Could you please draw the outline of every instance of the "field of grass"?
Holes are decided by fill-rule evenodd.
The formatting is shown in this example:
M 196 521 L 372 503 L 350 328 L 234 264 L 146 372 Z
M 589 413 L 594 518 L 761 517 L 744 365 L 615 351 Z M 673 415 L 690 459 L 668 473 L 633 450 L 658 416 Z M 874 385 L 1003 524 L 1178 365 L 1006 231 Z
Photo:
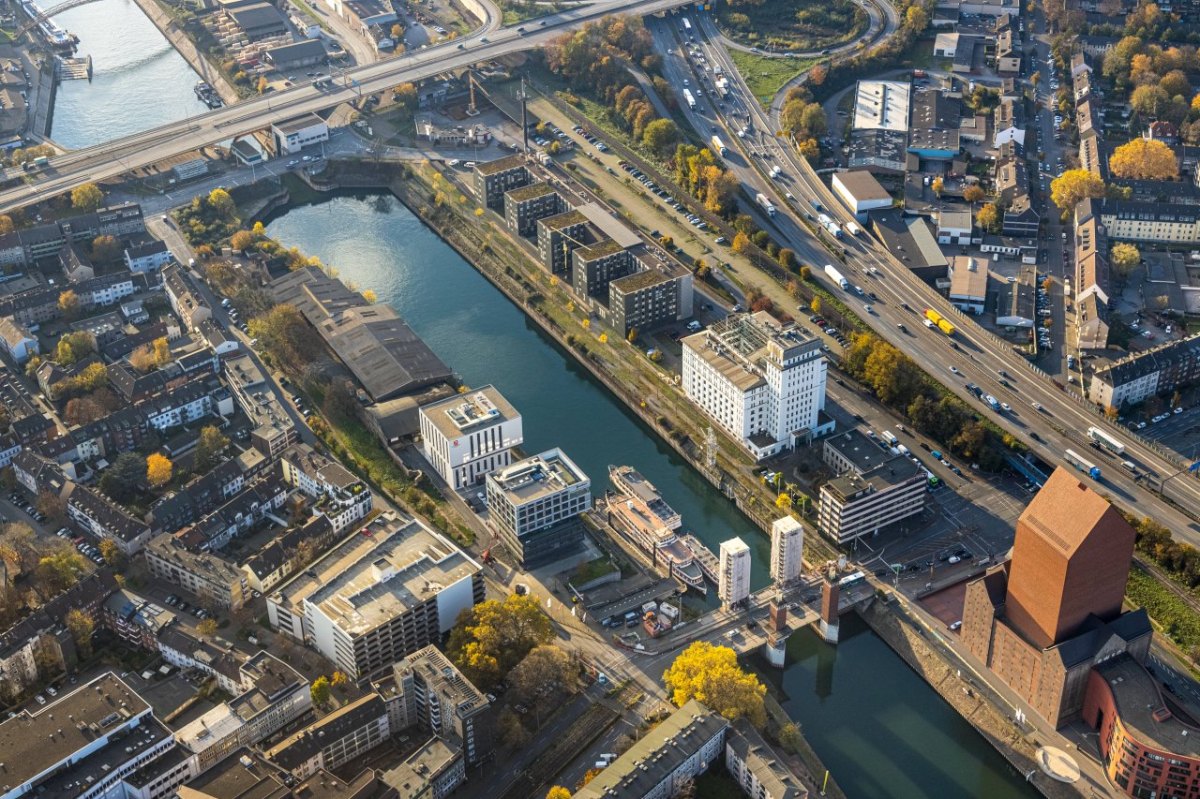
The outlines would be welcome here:
M 1126 591 L 1127 600 L 1135 607 L 1144 607 L 1157 627 L 1189 654 L 1200 647 L 1200 618 L 1190 607 L 1152 576 L 1135 566 L 1130 573 Z
M 764 105 L 768 105 L 774 97 L 786 83 L 821 60 L 814 58 L 772 58 L 737 50 L 730 50 L 730 54 L 739 71 L 745 79 L 751 91 Z
M 717 21 L 726 35 L 744 44 L 775 51 L 814 52 L 842 45 L 859 37 L 867 28 L 869 19 L 866 12 L 849 0 L 833 0 L 819 4 L 790 0 L 763 0 L 759 3 L 721 4 L 717 6 Z

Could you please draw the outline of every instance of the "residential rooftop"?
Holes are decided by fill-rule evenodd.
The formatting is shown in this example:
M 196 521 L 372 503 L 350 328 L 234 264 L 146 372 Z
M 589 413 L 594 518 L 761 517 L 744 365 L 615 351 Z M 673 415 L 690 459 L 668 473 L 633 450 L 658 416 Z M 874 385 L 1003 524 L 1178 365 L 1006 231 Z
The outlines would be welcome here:
M 521 153 L 494 160 L 476 164 L 475 169 L 477 173 L 484 176 L 488 176 L 514 169 L 525 167 L 525 158 Z
M 669 282 L 674 278 L 656 269 L 651 268 L 641 270 L 612 281 L 610 285 L 625 294 L 645 289 L 659 284 Z
M 389 511 L 378 516 L 365 528 L 366 532 L 350 535 L 307 569 L 280 588 L 276 596 L 296 612 L 301 612 L 305 602 L 317 606 L 349 635 L 364 633 L 430 599 L 444 587 L 478 572 L 480 567 L 459 549 L 440 535 L 417 521 Z
M 514 202 L 521 202 L 556 193 L 556 189 L 551 184 L 544 182 L 536 182 L 525 186 L 516 188 L 506 192 L 505 197 Z
M 670 777 L 686 760 L 696 756 L 702 746 L 728 727 L 728 722 L 696 700 L 691 700 L 654 728 L 574 795 L 574 799 L 601 799 L 605 797 L 644 797 Z

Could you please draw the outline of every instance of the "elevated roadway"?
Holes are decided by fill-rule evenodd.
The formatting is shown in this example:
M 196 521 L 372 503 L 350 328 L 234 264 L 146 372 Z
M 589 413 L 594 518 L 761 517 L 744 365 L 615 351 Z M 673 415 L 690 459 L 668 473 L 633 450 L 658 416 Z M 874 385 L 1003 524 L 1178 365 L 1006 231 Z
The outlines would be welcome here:
M 1200 547 L 1200 482 L 1184 471 L 1184 459 L 1166 455 L 1099 415 L 1090 403 L 1030 364 L 1011 344 L 985 330 L 955 310 L 948 301 L 921 280 L 872 236 L 851 237 L 834 242 L 805 223 L 806 214 L 816 215 L 814 200 L 841 226 L 854 218 L 786 139 L 774 134 L 779 128 L 757 102 L 720 41 L 720 35 L 708 14 L 693 15 L 698 40 L 712 62 L 721 64 L 730 83 L 730 96 L 722 112 L 708 97 L 698 112 L 680 109 L 704 139 L 717 127 L 731 150 L 726 164 L 734 169 L 750 197 L 761 190 L 772 199 L 780 213 L 768 220 L 750 210 L 763 226 L 775 230 L 781 245 L 793 248 L 801 262 L 813 265 L 812 278 L 846 303 L 884 339 L 892 343 L 981 414 L 1014 435 L 1050 464 L 1064 464 L 1064 450 L 1071 448 L 1101 467 L 1104 476 L 1095 489 L 1134 514 L 1152 516 L 1171 529 L 1176 538 Z M 1095 424 L 1126 444 L 1126 454 L 1120 459 L 1090 449 L 1085 430 Z M 952 339 L 922 326 L 922 310 L 932 307 L 955 324 L 958 332 Z M 823 275 L 822 266 L 833 262 L 853 284 L 877 295 L 877 300 L 842 290 Z M 1013 408 L 1011 412 L 995 415 L 965 387 L 972 382 Z M 694 84 L 699 78 L 683 59 L 667 56 L 665 69 L 673 83 L 688 74 Z M 1153 476 L 1137 479 L 1119 464 L 1128 459 Z M 752 134 L 743 139 L 735 134 L 748 120 L 753 123 Z M 778 181 L 766 177 L 773 164 L 784 172 Z
M 609 0 L 585 6 L 580 6 L 524 23 L 520 28 L 499 28 L 499 20 L 491 17 L 473 34 L 393 59 L 339 72 L 333 85 L 321 88 L 308 84 L 255 98 L 57 157 L 41 170 L 28 176 L 13 169 L 6 176 L 30 181 L 0 192 L 0 212 L 52 198 L 88 181 L 103 181 L 192 150 L 230 140 L 302 114 L 323 111 L 366 94 L 379 92 L 404 82 L 412 82 L 518 51 L 540 47 L 559 33 L 605 15 L 633 12 L 643 15 L 661 12 L 686 4 L 687 0 Z

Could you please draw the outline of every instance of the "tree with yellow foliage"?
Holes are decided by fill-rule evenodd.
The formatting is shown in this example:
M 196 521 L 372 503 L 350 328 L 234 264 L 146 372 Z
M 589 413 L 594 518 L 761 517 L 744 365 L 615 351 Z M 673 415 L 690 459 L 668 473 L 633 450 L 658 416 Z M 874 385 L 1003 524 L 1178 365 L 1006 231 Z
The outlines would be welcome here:
M 790 495 L 785 492 L 778 494 L 775 503 L 776 507 L 783 510 L 787 510 L 791 508 L 792 504 L 792 499 Z
M 485 688 L 490 687 L 500 680 L 536 646 L 550 641 L 554 636 L 553 626 L 541 607 L 539 598 L 531 594 L 507 596 L 504 601 L 489 600 L 464 610 L 450 634 L 447 651 L 453 661 L 475 685 Z
M 820 314 L 822 305 L 821 306 L 821 301 L 819 296 L 814 296 L 810 304 L 810 308 L 814 314 Z
M 1127 277 L 1141 262 L 1140 252 L 1136 246 L 1126 243 L 1119 243 L 1113 245 L 1110 251 L 1110 262 L 1115 271 L 1122 277 Z
M 1138 137 L 1116 149 L 1110 158 L 1109 165 L 1111 173 L 1117 177 L 1158 180 L 1173 180 L 1179 177 L 1178 161 L 1172 148 L 1160 141 Z
M 153 488 L 158 488 L 164 485 L 170 481 L 172 476 L 173 466 L 172 462 L 164 456 L 158 453 L 152 453 L 146 458 L 147 480 Z
M 744 717 L 757 727 L 762 727 L 766 719 L 764 700 L 766 689 L 756 676 L 746 672 L 738 665 L 736 653 L 728 647 L 716 646 L 706 641 L 696 641 L 680 653 L 664 674 L 664 682 L 675 705 L 681 707 L 692 699 L 698 700 L 731 721 Z
M 571 799 L 571 793 L 568 789 L 561 786 L 554 786 L 549 789 L 545 799 Z
M 1099 198 L 1104 196 L 1106 189 L 1104 182 L 1097 176 L 1085 169 L 1074 169 L 1065 171 L 1051 182 L 1051 199 L 1064 215 L 1073 212 L 1077 204 L 1086 198 Z
M 747 252 L 750 246 L 750 237 L 745 233 L 740 231 L 734 235 L 731 247 L 734 253 L 743 254 Z

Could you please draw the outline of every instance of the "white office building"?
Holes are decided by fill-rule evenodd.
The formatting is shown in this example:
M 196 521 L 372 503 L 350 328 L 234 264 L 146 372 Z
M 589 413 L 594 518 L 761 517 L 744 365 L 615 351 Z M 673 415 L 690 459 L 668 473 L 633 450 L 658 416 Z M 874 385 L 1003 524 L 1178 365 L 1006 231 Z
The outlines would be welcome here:
M 797 582 L 802 574 L 803 528 L 800 522 L 790 515 L 777 520 L 772 524 L 770 572 L 772 579 L 778 587 L 790 586 Z
M 464 395 L 458 395 L 423 406 L 420 410 L 420 426 L 423 454 L 433 468 L 451 488 L 458 490 L 477 484 L 489 473 L 510 465 L 512 448 L 523 443 L 522 418 L 494 386 L 488 385 Z
M 582 540 L 582 528 L 577 516 L 590 509 L 592 502 L 589 477 L 560 450 L 554 449 L 520 461 L 487 476 L 487 497 L 490 524 L 498 531 L 500 539 L 525 567 L 543 564 L 576 552 Z
M 720 547 L 718 595 L 724 607 L 736 606 L 748 600 L 750 592 L 751 554 L 749 547 L 739 536 L 721 543 Z
M 795 446 L 796 442 L 818 433 L 820 412 L 824 407 L 827 364 L 819 341 L 798 328 L 785 329 L 765 311 L 752 314 L 735 314 L 683 340 L 682 382 L 687 397 L 760 460 Z

